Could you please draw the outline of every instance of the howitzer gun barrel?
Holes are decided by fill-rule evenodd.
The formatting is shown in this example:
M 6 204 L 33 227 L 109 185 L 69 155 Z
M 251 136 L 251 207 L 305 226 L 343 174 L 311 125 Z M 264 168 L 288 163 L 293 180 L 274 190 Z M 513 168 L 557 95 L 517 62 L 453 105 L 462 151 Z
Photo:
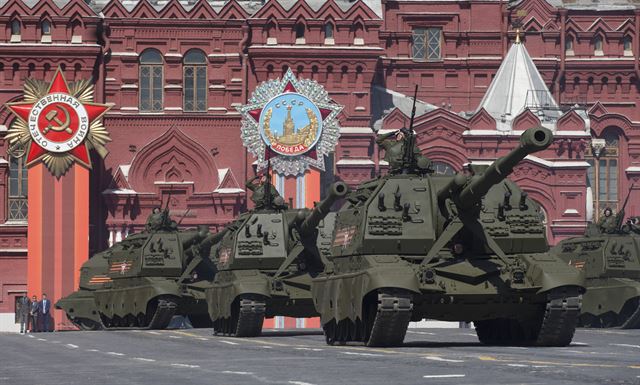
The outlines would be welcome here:
M 490 165 L 482 175 L 472 177 L 469 183 L 465 185 L 461 185 L 459 179 L 455 179 L 441 191 L 439 193 L 439 198 L 451 197 L 451 195 L 457 195 L 455 201 L 456 205 L 463 209 L 469 209 L 479 202 L 491 187 L 501 182 L 510 175 L 514 167 L 528 155 L 545 149 L 549 147 L 553 140 L 553 135 L 551 131 L 541 126 L 527 129 L 520 137 L 520 145 L 505 156 L 498 159 Z
M 309 234 L 317 227 L 321 220 L 325 218 L 329 213 L 333 204 L 339 199 L 345 196 L 349 190 L 347 185 L 342 182 L 337 182 L 332 184 L 329 188 L 327 196 L 324 200 L 320 201 L 306 218 L 300 226 L 300 230 L 302 234 Z
M 199 247 L 200 249 L 204 251 L 208 251 L 212 246 L 220 241 L 221 241 L 224 236 L 228 231 L 228 227 L 225 227 L 220 231 L 214 234 L 210 234 L 200 242 Z

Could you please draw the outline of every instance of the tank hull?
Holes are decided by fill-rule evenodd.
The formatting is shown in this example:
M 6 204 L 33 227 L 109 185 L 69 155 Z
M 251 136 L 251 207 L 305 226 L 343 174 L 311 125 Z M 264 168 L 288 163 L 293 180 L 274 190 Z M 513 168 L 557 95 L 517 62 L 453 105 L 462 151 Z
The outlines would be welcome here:
M 402 324 L 427 318 L 446 321 L 489 322 L 499 319 L 513 320 L 532 329 L 536 338 L 512 339 L 505 343 L 533 345 L 548 345 L 539 335 L 545 313 L 550 300 L 550 293 L 566 292 L 566 300 L 576 306 L 566 314 L 564 318 L 576 318 L 579 310 L 580 293 L 584 278 L 578 270 L 547 254 L 534 254 L 521 257 L 524 279 L 519 283 L 514 282 L 514 276 L 500 259 L 491 255 L 475 259 L 462 258 L 433 263 L 422 266 L 406 257 L 375 255 L 334 258 L 334 273 L 320 275 L 313 280 L 313 297 L 323 325 L 329 325 L 338 336 L 346 333 L 343 328 L 351 329 L 350 339 L 359 339 L 367 343 L 372 332 L 371 307 L 378 307 L 378 314 L 385 301 L 393 303 L 394 311 L 406 311 L 407 315 L 401 320 L 396 316 L 390 316 L 392 327 L 403 328 Z M 574 329 L 570 327 L 564 333 L 561 345 L 570 340 Z M 401 338 L 393 343 L 397 344 L 403 342 Z M 389 345 L 383 340 L 379 345 Z
M 215 330 L 219 333 L 240 336 L 251 336 L 260 334 L 264 318 L 270 318 L 275 316 L 308 317 L 318 316 L 312 301 L 311 288 L 311 278 L 307 273 L 275 281 L 272 277 L 259 270 L 232 270 L 218 273 L 212 287 L 206 290 L 209 316 L 214 323 Z M 241 316 L 239 302 L 251 299 L 253 308 L 260 307 L 257 311 L 261 313 L 252 318 L 251 333 L 247 335 L 236 333 L 233 327 L 229 330 L 227 323 Z
M 114 282 L 113 287 L 94 290 L 79 290 L 57 302 L 56 306 L 66 312 L 69 319 L 82 329 L 91 329 L 81 326 L 81 321 L 87 319 L 98 324 L 102 328 L 143 328 L 162 329 L 167 327 L 171 319 L 175 315 L 189 316 L 194 327 L 207 327 L 211 325 L 207 312 L 207 306 L 203 283 L 179 285 L 173 280 L 158 278 L 141 278 L 130 280 L 133 282 Z
M 587 327 L 619 327 L 629 329 L 635 329 L 640 328 L 640 281 L 622 278 L 609 278 L 605 279 L 591 279 L 587 280 L 587 291 L 583 297 L 583 306 L 582 313 L 580 317 L 580 326 Z
M 583 306 L 579 321 L 579 325 L 583 327 L 602 328 L 610 327 L 633 328 L 640 328 L 640 266 L 638 240 L 637 234 L 597 234 L 587 237 L 573 238 L 561 241 L 553 250 L 565 263 L 573 265 L 584 271 L 586 278 L 586 292 L 583 297 Z
M 81 330 L 99 330 L 103 328 L 102 322 L 99 313 L 95 304 L 95 300 L 94 291 L 81 289 L 63 298 L 56 302 L 55 307 L 65 311 L 68 319 Z

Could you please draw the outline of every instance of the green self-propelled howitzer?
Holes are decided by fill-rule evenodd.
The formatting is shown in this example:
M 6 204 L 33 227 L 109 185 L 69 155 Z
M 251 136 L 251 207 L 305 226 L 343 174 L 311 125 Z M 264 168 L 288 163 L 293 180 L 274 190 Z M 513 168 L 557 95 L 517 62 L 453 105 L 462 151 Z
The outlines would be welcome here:
M 171 221 L 166 210 L 150 215 L 146 231 L 131 234 L 105 251 L 97 253 L 82 265 L 80 273 L 80 289 L 56 302 L 56 307 L 65 311 L 70 321 L 82 330 L 95 330 L 105 328 L 138 328 L 165 329 L 174 315 L 188 316 L 194 327 L 209 327 L 211 323 L 208 314 L 204 291 L 215 274 L 215 266 L 207 257 L 210 247 L 225 233 L 211 234 L 205 225 L 195 229 L 178 230 L 175 222 Z
M 218 271 L 212 286 L 206 290 L 210 316 L 216 333 L 240 337 L 258 336 L 261 332 L 264 318 L 276 316 L 305 317 L 317 316 L 310 293 L 311 278 L 325 268 L 327 249 L 333 226 L 333 214 L 329 215 L 331 206 L 339 199 L 346 195 L 348 188 L 343 182 L 337 182 L 330 187 L 327 198 L 317 204 L 314 209 L 290 209 L 281 202 L 246 212 L 228 226 L 230 230 L 221 240 L 211 248 L 210 256 L 216 263 Z
M 562 346 L 570 344 L 575 329 L 584 279 L 582 273 L 550 254 L 538 205 L 512 181 L 506 179 L 514 167 L 529 154 L 548 148 L 552 141 L 552 133 L 542 126 L 525 131 L 517 148 L 487 167 L 472 166 L 473 175 L 458 174 L 454 176 L 435 175 L 418 170 L 384 176 L 364 183 L 345 197 L 347 202 L 336 215 L 334 237 L 331 250 L 331 268 L 313 279 L 313 294 L 328 343 L 361 341 L 370 346 L 394 346 L 402 343 L 409 322 L 425 319 L 474 322 L 479 339 L 482 343 L 502 344 Z
M 583 295 L 583 304 L 579 322 L 580 326 L 597 328 L 604 327 L 620 327 L 624 329 L 640 329 L 640 217 L 631 217 L 623 224 L 625 209 L 632 191 L 632 185 L 622 206 L 615 218 L 615 228 L 604 231 L 596 224 L 590 224 L 584 236 L 566 239 L 560 242 L 551 251 L 568 263 L 585 272 L 587 292 Z

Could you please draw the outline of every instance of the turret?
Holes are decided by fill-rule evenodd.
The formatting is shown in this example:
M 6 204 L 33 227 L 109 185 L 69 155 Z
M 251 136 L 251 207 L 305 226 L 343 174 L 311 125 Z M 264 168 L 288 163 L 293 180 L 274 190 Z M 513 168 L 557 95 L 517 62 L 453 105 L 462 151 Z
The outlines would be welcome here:
M 333 204 L 339 199 L 345 196 L 348 192 L 348 186 L 342 182 L 336 182 L 330 186 L 327 196 L 324 200 L 320 201 L 302 223 L 300 227 L 300 231 L 301 235 L 311 234 L 321 221 L 323 219 L 328 215 Z
M 478 204 L 482 198 L 489 190 L 493 186 L 501 182 L 512 172 L 514 167 L 528 155 L 545 149 L 549 147 L 553 140 L 553 135 L 551 131 L 541 126 L 527 129 L 520 137 L 520 145 L 505 156 L 498 159 L 488 167 L 482 175 L 474 176 L 469 179 L 460 174 L 456 175 L 445 187 L 438 192 L 438 199 L 441 204 L 448 198 L 453 200 L 457 207 L 464 210 L 469 209 Z

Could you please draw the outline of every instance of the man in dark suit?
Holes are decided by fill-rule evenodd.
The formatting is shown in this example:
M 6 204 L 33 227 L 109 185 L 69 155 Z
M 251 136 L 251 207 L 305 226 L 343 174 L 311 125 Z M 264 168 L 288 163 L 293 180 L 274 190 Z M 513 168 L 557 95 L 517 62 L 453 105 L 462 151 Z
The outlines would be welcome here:
M 38 332 L 40 331 L 38 323 L 39 319 L 39 303 L 36 296 L 34 295 L 33 294 L 32 300 L 30 306 L 29 314 L 30 330 L 33 334 L 33 332 Z
M 41 329 L 45 332 L 50 332 L 49 323 L 50 319 L 51 301 L 47 299 L 47 295 L 43 293 L 42 298 L 40 302 L 40 314 L 42 317 L 42 324 L 43 328 Z
M 20 333 L 23 334 L 27 332 L 29 320 L 30 308 L 31 303 L 28 297 L 25 295 L 18 298 L 17 309 L 17 313 L 18 319 L 20 323 Z

